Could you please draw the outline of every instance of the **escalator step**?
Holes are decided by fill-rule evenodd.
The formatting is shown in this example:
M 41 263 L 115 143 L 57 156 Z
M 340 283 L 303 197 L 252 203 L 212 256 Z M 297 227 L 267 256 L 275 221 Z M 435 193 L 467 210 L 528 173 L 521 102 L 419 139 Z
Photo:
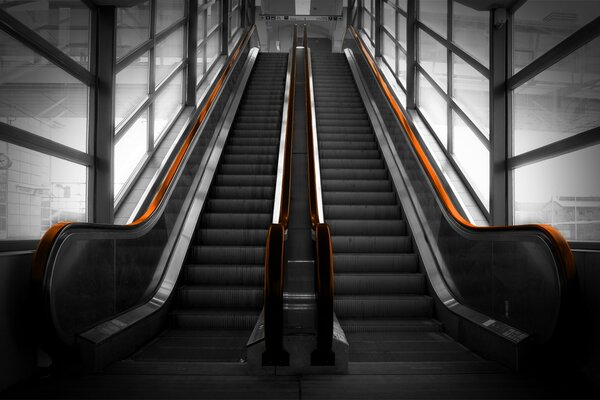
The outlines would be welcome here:
M 242 329 L 247 331 L 253 328 L 261 310 L 245 310 L 237 308 L 231 309 L 204 310 L 188 309 L 178 309 L 171 314 L 171 322 L 174 327 L 182 329 L 220 329 L 235 330 Z
M 373 205 L 396 205 L 396 198 L 394 192 L 338 192 L 328 191 L 323 194 L 323 201 L 330 205 L 362 205 L 366 206 Z
M 332 235 L 344 235 L 348 236 L 352 235 L 363 236 L 385 236 L 392 235 L 399 236 L 406 235 L 406 225 L 404 220 L 389 220 L 391 219 L 381 220 L 332 219 L 327 222 L 329 223 Z
M 209 229 L 205 228 L 200 230 L 199 240 L 202 244 L 211 245 L 236 246 L 243 246 L 264 245 L 267 234 L 267 229 Z
M 350 296 L 344 295 L 336 295 L 334 302 L 334 309 L 339 318 L 404 318 L 431 317 L 433 301 L 431 297 L 427 296 L 413 296 L 381 295 L 360 295 L 354 294 Z
M 380 254 L 358 253 L 336 253 L 334 256 L 335 273 L 357 273 L 361 272 L 382 273 L 414 273 L 419 271 L 418 256 L 413 253 L 396 253 Z
M 406 253 L 412 251 L 412 242 L 410 236 L 342 236 L 332 235 L 333 250 L 337 253 L 342 253 L 346 252 L 355 253 Z
M 426 291 L 424 275 L 415 273 L 401 274 L 377 273 L 378 274 L 360 273 L 349 274 L 345 273 L 338 273 L 335 277 L 335 291 L 336 295 L 353 294 L 424 294 Z
M 188 262 L 194 264 L 263 264 L 265 251 L 264 246 L 223 246 L 203 245 L 201 246 L 191 246 L 191 249 Z
M 250 309 L 257 309 L 261 307 L 263 302 L 263 290 L 261 286 L 257 288 L 250 286 L 183 286 L 178 289 L 178 304 L 184 308 L 227 308 L 236 307 Z
M 259 214 L 260 213 L 246 214 L 234 214 L 227 212 L 223 213 L 204 213 L 202 217 L 201 224 L 202 227 L 225 228 L 241 228 L 252 229 L 268 227 L 272 219 L 272 212 Z
M 361 339 L 361 334 L 367 337 L 373 337 L 373 331 L 379 334 L 386 333 L 392 336 L 392 339 L 398 338 L 398 332 L 440 332 L 443 326 L 437 321 L 427 318 L 384 319 L 359 319 L 347 318 L 340 322 L 340 323 L 346 334 L 350 334 L 354 337 Z M 424 336 L 421 333 L 420 337 Z
M 276 172 L 276 165 L 264 164 L 228 164 L 222 163 L 219 168 L 219 174 L 244 175 L 274 175 Z
M 322 179 L 333 180 L 350 180 L 354 179 L 361 180 L 381 180 L 389 178 L 386 170 L 382 168 L 378 169 L 369 169 L 355 168 L 349 167 L 351 168 L 321 168 L 321 175 Z
M 240 198 L 251 199 L 273 199 L 275 190 L 272 186 L 216 186 L 211 189 L 211 193 L 214 198 L 225 199 L 236 199 Z
M 355 179 L 351 180 L 337 179 L 339 180 L 331 179 L 326 180 L 322 180 L 321 184 L 323 191 L 340 192 L 389 192 L 393 190 L 391 182 L 387 179 L 371 180 L 361 180 Z
M 364 205 L 328 205 L 324 204 L 324 214 L 326 219 L 355 219 L 359 220 L 374 219 L 398 219 L 402 218 L 402 214 L 398 206 L 376 205 L 372 205 L 368 206 Z
M 276 177 L 273 175 L 242 175 L 222 174 L 218 174 L 214 179 L 213 184 L 228 186 L 274 186 Z
M 191 264 L 186 266 L 185 273 L 185 283 L 189 285 L 229 285 L 263 287 L 263 273 L 264 265 L 248 265 L 226 264 L 213 265 Z
M 261 199 L 257 200 L 253 199 L 210 199 L 207 203 L 207 211 L 214 213 L 222 213 L 226 212 L 237 213 L 242 213 L 246 214 L 251 213 L 267 213 L 273 211 L 273 200 L 269 200 Z

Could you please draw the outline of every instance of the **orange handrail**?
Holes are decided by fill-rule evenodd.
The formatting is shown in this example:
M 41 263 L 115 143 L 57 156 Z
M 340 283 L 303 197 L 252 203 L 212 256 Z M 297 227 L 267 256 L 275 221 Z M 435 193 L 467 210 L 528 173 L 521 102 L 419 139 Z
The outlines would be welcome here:
M 355 27 L 351 25 L 349 29 L 373 72 L 379 85 L 404 129 L 413 148 L 426 172 L 428 177 L 441 201 L 447 211 L 453 219 L 466 229 L 476 232 L 491 231 L 521 231 L 536 230 L 542 232 L 550 241 L 559 261 L 565 279 L 569 282 L 575 281 L 576 277 L 575 260 L 568 243 L 559 231 L 550 225 L 544 224 L 532 224 L 508 226 L 477 226 L 466 220 L 457 210 L 421 145 L 400 107 L 382 76 L 375 62 L 366 48 Z
M 163 200 L 191 144 L 208 113 L 226 79 L 233 67 L 242 50 L 246 45 L 255 30 L 254 24 L 246 33 L 242 40 L 239 43 L 226 67 L 221 71 L 220 76 L 216 84 L 207 101 L 201 110 L 197 120 L 184 141 L 153 199 L 143 215 L 127 226 L 137 226 L 142 224 L 149 220 L 156 211 Z M 59 222 L 48 229 L 40 240 L 33 259 L 32 274 L 32 278 L 34 282 L 41 284 L 44 276 L 47 263 L 53 247 L 61 232 L 74 222 Z

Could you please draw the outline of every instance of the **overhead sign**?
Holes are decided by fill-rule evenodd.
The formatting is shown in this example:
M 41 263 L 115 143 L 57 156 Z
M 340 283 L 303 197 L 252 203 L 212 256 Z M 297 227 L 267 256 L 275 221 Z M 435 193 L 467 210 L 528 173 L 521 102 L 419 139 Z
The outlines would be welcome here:
M 324 15 L 319 16 L 317 15 L 260 15 L 260 20 L 275 21 L 339 21 L 343 20 L 343 15 Z

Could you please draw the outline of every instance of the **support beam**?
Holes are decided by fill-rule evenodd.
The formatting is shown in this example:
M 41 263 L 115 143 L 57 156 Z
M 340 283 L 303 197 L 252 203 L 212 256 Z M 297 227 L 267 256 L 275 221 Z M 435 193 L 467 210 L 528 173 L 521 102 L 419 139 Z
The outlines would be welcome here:
M 230 4 L 230 0 L 222 0 L 221 5 L 222 9 L 221 12 L 222 20 L 221 43 L 221 55 L 228 55 L 229 37 L 229 22 Z
M 95 161 L 93 170 L 93 185 L 92 192 L 94 200 L 91 221 L 101 223 L 112 223 L 114 219 L 113 176 L 114 114 L 114 90 L 116 50 L 116 36 L 115 32 L 116 20 L 116 8 L 111 6 L 97 8 L 97 35 L 98 39 L 96 57 L 97 84 L 96 93 L 95 132 L 93 152 Z
M 495 225 L 508 225 L 508 172 L 507 168 L 508 150 L 507 141 L 509 133 L 507 121 L 507 48 L 508 34 L 506 9 L 494 9 L 490 16 L 491 41 L 490 46 L 490 124 L 490 224 Z
M 416 29 L 417 5 L 416 0 L 408 0 L 407 7 L 407 76 L 406 80 L 407 86 L 406 88 L 407 92 L 407 109 L 416 109 L 416 73 L 417 41 Z
M 383 0 L 374 0 L 374 2 L 375 24 L 374 36 L 375 57 L 381 57 L 381 37 L 382 33 L 383 13 L 383 3 L 382 5 Z

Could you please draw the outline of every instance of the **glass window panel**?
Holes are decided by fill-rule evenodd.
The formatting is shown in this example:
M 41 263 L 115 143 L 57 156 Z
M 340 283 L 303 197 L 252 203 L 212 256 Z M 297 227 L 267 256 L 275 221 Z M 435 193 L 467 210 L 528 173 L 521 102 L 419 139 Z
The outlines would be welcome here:
M 516 89 L 513 94 L 514 154 L 520 154 L 591 129 L 600 126 L 600 64 L 600 37 L 587 44 Z
M 88 105 L 88 87 L 63 70 L 0 30 L 0 121 L 81 151 L 87 151 Z
M 382 48 L 383 56 L 394 73 L 396 73 L 396 45 L 394 41 L 390 38 L 386 32 L 383 32 L 382 35 L 383 39 L 382 44 Z
M 405 11 L 407 10 L 407 0 L 398 0 L 397 3 L 398 7 Z
M 197 42 L 200 43 L 204 40 L 206 32 L 205 33 L 206 25 L 206 9 L 198 14 L 197 33 Z
M 444 148 L 447 148 L 447 105 L 446 101 L 427 80 L 421 73 L 417 73 L 418 87 L 418 107 L 442 144 Z
M 517 10 L 513 18 L 513 71 L 518 71 L 546 52 L 580 28 L 600 16 L 600 6 L 597 0 L 571 0 L 567 1 L 545 0 L 529 0 Z
M 184 17 L 185 0 L 156 0 L 156 33 L 158 33 L 172 25 L 177 21 Z
M 237 31 L 240 27 L 241 15 L 241 7 L 237 7 L 232 10 L 231 14 L 230 25 L 230 37 L 234 36 Z
M 207 32 L 209 32 L 216 26 L 220 24 L 220 18 L 219 7 L 220 1 L 215 1 L 212 5 L 211 4 L 207 10 Z
M 156 144 L 164 134 L 168 125 L 177 115 L 183 104 L 183 72 L 179 72 L 167 85 L 158 96 L 154 104 L 154 140 Z
M 363 20 L 363 24 L 362 28 L 364 32 L 367 36 L 369 38 L 371 38 L 371 18 L 369 14 L 365 12 L 363 12 L 362 15 Z
M 455 54 L 453 54 L 453 96 L 461 108 L 477 126 L 482 132 L 489 136 L 489 116 L 490 112 L 489 101 L 489 80 Z
M 4 0 L 0 2 L 2 9 L 21 22 L 84 67 L 89 68 L 90 36 L 90 10 L 82 1 L 78 0 L 63 1 L 59 0 L 31 1 L 10 1 Z
M 122 70 L 116 75 L 115 90 L 115 126 L 117 126 L 125 119 L 130 116 L 133 111 L 144 101 L 148 94 L 148 86 L 149 63 L 148 64 L 149 53 L 147 52 Z
M 462 171 L 484 205 L 489 211 L 490 169 L 489 151 L 477 136 L 457 114 L 453 112 L 452 116 L 453 120 L 453 145 L 452 154 L 459 165 Z
M 398 19 L 398 40 L 401 45 L 405 50 L 407 47 L 407 21 L 406 17 L 400 14 L 397 15 Z
M 407 77 L 407 60 L 406 56 L 402 51 L 398 50 L 398 76 L 401 82 L 404 85 L 405 89 L 407 85 L 406 81 Z
M 394 38 L 396 35 L 396 9 L 388 3 L 384 3 L 383 18 L 384 26 L 388 31 Z
M 38 240 L 50 226 L 60 221 L 87 221 L 87 167 L 45 154 L 2 141 L 0 141 L 0 209 L 0 219 L 5 222 L 0 225 L 0 239 L 18 240 L 25 239 Z
M 453 6 L 453 22 L 452 26 L 453 32 L 453 41 L 463 50 L 468 53 L 487 67 L 489 66 L 489 34 L 490 30 L 489 25 L 489 12 L 485 11 L 478 11 L 454 1 Z
M 531 223 L 546 223 L 554 226 L 561 231 L 567 240 L 600 241 L 600 181 L 597 176 L 600 169 L 600 144 L 519 168 L 514 171 L 514 222 L 518 224 Z
M 117 60 L 128 54 L 133 50 L 144 42 L 149 39 L 150 31 L 150 2 L 148 1 L 135 6 L 126 8 L 117 7 L 117 21 L 116 50 Z
M 168 36 L 168 37 L 157 44 L 155 51 L 155 63 L 156 67 L 155 72 L 155 80 L 157 87 L 164 78 L 165 79 L 172 70 L 175 65 L 182 61 L 184 53 L 184 29 L 181 27 Z
M 445 38 L 447 37 L 447 0 L 419 0 L 419 20 L 438 34 Z
M 198 47 L 197 52 L 197 66 L 196 64 L 197 72 L 197 85 L 202 79 L 206 71 L 205 68 L 205 45 L 203 44 Z
M 372 8 L 371 4 L 371 0 L 363 0 L 364 7 L 367 11 L 371 12 Z
M 206 70 L 208 70 L 218 58 L 220 51 L 220 36 L 218 31 L 215 31 L 208 40 L 206 51 Z
M 136 121 L 115 145 L 114 154 L 114 196 L 116 197 L 124 186 L 146 153 L 147 149 L 148 121 L 148 112 L 146 109 Z
M 447 49 L 440 43 L 432 37 L 422 30 L 419 29 L 419 63 L 440 86 L 445 92 L 447 89 Z
M 239 0 L 231 0 L 231 8 L 232 10 L 236 9 L 239 5 Z

